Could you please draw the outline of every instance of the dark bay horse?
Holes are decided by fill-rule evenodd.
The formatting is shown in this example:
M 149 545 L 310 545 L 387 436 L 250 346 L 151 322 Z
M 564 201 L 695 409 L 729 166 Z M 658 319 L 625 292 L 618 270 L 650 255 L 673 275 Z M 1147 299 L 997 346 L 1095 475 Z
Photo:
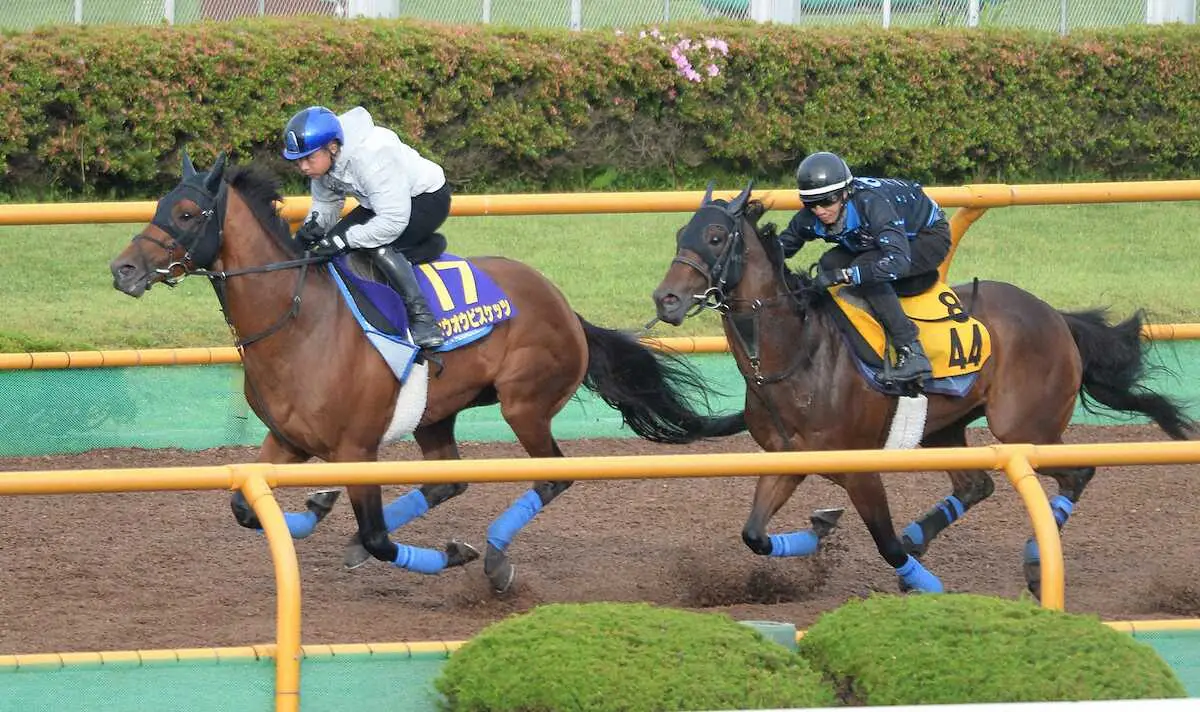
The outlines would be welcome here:
M 677 235 L 677 253 L 654 295 L 658 319 L 676 326 L 702 305 L 720 310 L 727 339 L 747 385 L 745 416 L 752 436 L 768 452 L 882 448 L 899 400 L 873 389 L 861 374 L 831 312 L 836 308 L 827 296 L 813 289 L 807 277 L 788 270 L 773 225 L 755 226 L 766 209 L 745 190 L 731 201 L 711 200 L 711 186 L 701 206 Z M 921 445 L 943 447 L 965 446 L 967 425 L 983 415 L 997 440 L 1007 443 L 1053 444 L 1061 442 L 1079 396 L 1118 411 L 1146 414 L 1173 439 L 1185 439 L 1196 427 L 1175 403 L 1141 384 L 1145 366 L 1139 314 L 1111 327 L 1100 312 L 1063 313 L 1010 283 L 982 282 L 956 290 L 969 312 L 990 330 L 993 353 L 964 397 L 930 395 Z M 940 532 L 993 492 L 991 476 L 983 471 L 949 472 L 954 492 L 905 529 L 903 539 L 894 530 L 885 490 L 879 474 L 827 475 L 845 491 L 868 528 L 882 557 L 898 572 L 901 588 L 940 592 L 941 583 L 917 559 Z M 757 554 L 773 556 L 807 555 L 816 551 L 829 526 L 785 534 L 767 535 L 767 523 L 793 493 L 805 476 L 761 476 L 742 535 L 747 546 Z M 1050 504 L 1061 529 L 1095 471 L 1092 467 L 1040 471 L 1058 481 L 1058 493 Z M 1027 584 L 1036 595 L 1040 592 L 1037 545 L 1030 539 L 1025 551 Z
M 251 166 L 227 170 L 223 153 L 208 172 L 198 173 L 185 155 L 182 182 L 158 202 L 155 217 L 110 264 L 115 288 L 137 298 L 159 281 L 172 285 L 188 273 L 208 276 L 242 352 L 246 400 L 269 431 L 261 447 L 259 461 L 294 464 L 314 457 L 329 461 L 373 461 L 384 442 L 408 433 L 392 433 L 401 384 L 360 328 L 325 267 L 299 247 L 275 208 L 281 197 L 275 180 Z M 415 369 L 404 385 L 428 386 L 412 433 L 425 458 L 459 458 L 454 430 L 457 413 L 467 408 L 498 403 L 503 417 L 531 458 L 563 456 L 551 432 L 551 421 L 583 383 L 619 412 L 635 434 L 656 442 L 683 443 L 745 431 L 743 413 L 712 417 L 697 410 L 705 394 L 703 380 L 681 360 L 656 354 L 630 335 L 594 326 L 574 312 L 561 292 L 534 268 L 495 256 L 471 258 L 504 292 L 514 307 L 512 316 L 479 341 L 437 355 L 442 368 Z M 466 490 L 466 483 L 415 488 L 384 508 L 379 486 L 347 487 L 359 530 L 347 553 L 347 565 L 363 563 L 365 555 L 429 575 L 479 557 L 474 547 L 452 540 L 444 551 L 394 544 L 388 533 Z M 505 551 L 518 531 L 572 483 L 558 481 L 536 483 L 489 527 L 484 569 L 497 591 L 508 589 L 515 573 Z M 308 512 L 287 514 L 293 537 L 307 536 L 333 504 L 337 489 L 310 496 Z M 238 523 L 254 529 L 260 525 L 239 492 L 231 500 Z

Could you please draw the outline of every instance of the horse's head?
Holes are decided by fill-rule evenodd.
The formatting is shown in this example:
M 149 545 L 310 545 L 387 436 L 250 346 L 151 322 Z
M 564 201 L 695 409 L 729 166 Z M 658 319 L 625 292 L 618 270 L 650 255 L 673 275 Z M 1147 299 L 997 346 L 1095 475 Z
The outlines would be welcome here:
M 138 298 L 154 284 L 160 282 L 173 286 L 190 270 L 210 267 L 220 250 L 225 196 L 224 175 L 227 157 L 222 153 L 208 172 L 198 173 L 185 151 L 182 166 L 182 179 L 174 189 L 159 200 L 152 221 L 133 237 L 131 242 L 110 264 L 114 288 Z
M 746 254 L 745 231 L 754 229 L 753 220 L 756 216 L 747 215 L 752 182 L 732 201 L 713 200 L 711 181 L 700 207 L 677 235 L 677 252 L 663 280 L 653 294 L 659 319 L 668 324 L 680 325 L 694 306 L 720 309 L 741 280 Z

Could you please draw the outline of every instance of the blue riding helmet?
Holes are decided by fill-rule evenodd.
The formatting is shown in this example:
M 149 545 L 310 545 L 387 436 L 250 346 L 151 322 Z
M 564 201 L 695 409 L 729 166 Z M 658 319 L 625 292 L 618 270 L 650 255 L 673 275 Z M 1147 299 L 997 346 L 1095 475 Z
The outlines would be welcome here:
M 322 106 L 313 106 L 295 113 L 285 127 L 283 136 L 285 148 L 282 154 L 286 160 L 297 160 L 313 153 L 334 140 L 344 143 L 344 133 L 339 120 L 331 110 Z

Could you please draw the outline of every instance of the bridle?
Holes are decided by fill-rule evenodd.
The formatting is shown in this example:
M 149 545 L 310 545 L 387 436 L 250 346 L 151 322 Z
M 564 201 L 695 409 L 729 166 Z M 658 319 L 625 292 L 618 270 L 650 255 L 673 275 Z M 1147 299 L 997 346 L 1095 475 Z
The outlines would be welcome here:
M 718 223 L 710 222 L 702 229 L 692 223 L 685 227 L 678 240 L 679 251 L 672 261 L 694 270 L 706 280 L 706 287 L 703 292 L 691 295 L 694 305 L 684 316 L 689 318 L 707 309 L 715 311 L 728 320 L 753 370 L 753 381 L 760 386 L 785 381 L 798 369 L 803 360 L 802 354 L 798 353 L 787 368 L 781 373 L 766 375 L 761 372 L 759 319 L 764 308 L 784 300 L 800 303 L 797 293 L 777 286 L 777 293 L 769 297 L 748 299 L 733 297 L 731 293 L 741 281 L 747 249 L 743 226 L 746 222 L 745 211 L 752 187 L 752 183 L 729 204 L 711 201 L 711 182 L 696 216 L 707 210 L 723 218 L 719 226 L 726 230 L 728 237 L 724 246 L 711 260 L 705 259 L 706 251 L 699 247 L 710 226 Z M 780 258 L 780 278 L 776 284 L 785 284 L 786 267 Z M 682 254 L 685 247 L 690 254 Z
M 227 324 L 233 333 L 236 347 L 240 350 L 276 333 L 299 314 L 309 265 L 327 262 L 331 258 L 323 256 L 311 256 L 234 270 L 209 270 L 223 244 L 224 225 L 228 201 L 228 184 L 223 179 L 225 158 L 223 153 L 209 172 L 203 174 L 197 173 L 185 153 L 183 182 L 160 200 L 150 223 L 167 235 L 167 241 L 141 231 L 131 239 L 145 263 L 139 242 L 145 240 L 166 252 L 168 265 L 151 270 L 169 287 L 175 287 L 191 274 L 210 279 Z M 290 269 L 300 269 L 288 309 L 266 329 L 249 337 L 241 337 L 233 324 L 225 293 L 225 281 L 232 277 L 273 272 Z M 185 198 L 199 206 L 201 220 L 198 226 L 181 229 L 172 218 L 173 208 Z

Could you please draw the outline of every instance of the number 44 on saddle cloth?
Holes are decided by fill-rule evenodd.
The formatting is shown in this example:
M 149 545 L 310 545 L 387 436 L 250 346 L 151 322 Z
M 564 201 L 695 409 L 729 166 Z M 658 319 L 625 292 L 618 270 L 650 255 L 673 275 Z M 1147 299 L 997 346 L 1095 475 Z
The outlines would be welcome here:
M 940 280 L 928 290 L 914 296 L 901 296 L 900 301 L 904 311 L 918 327 L 920 340 L 932 365 L 934 379 L 924 386 L 924 392 L 960 397 L 968 391 L 991 354 L 990 334 L 984 325 L 969 314 L 951 287 Z M 853 295 L 853 290 L 843 285 L 831 289 L 829 293 L 838 308 L 834 312 L 858 362 L 860 370 L 873 387 L 888 392 L 875 378 L 882 370 L 886 340 L 883 329 L 863 300 Z

